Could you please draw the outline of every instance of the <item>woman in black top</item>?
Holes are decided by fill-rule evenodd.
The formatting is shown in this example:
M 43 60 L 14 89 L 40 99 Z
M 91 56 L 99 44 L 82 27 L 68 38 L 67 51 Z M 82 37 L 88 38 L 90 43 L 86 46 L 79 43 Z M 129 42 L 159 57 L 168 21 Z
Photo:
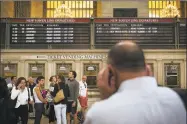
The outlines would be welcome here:
M 57 123 L 58 124 L 62 124 L 60 123 L 67 124 L 66 117 L 67 100 L 67 96 L 68 98 L 70 94 L 69 88 L 67 84 L 65 84 L 65 77 L 63 76 L 58 76 L 59 79 L 58 80 L 57 78 L 58 82 L 59 83 L 55 84 L 54 89 L 53 93 L 52 91 L 51 94 L 54 98 L 55 97 L 58 91 L 62 89 L 64 93 L 65 98 L 59 102 L 58 103 L 54 103 L 55 115 L 56 115 Z
M 10 98 L 9 96 L 9 92 L 6 81 L 5 80 L 5 79 L 0 77 L 0 123 L 3 124 L 11 124 L 11 121 L 15 121 L 13 120 L 15 119 L 11 118 L 9 111 L 10 113 L 10 109 L 8 109 L 8 102 Z

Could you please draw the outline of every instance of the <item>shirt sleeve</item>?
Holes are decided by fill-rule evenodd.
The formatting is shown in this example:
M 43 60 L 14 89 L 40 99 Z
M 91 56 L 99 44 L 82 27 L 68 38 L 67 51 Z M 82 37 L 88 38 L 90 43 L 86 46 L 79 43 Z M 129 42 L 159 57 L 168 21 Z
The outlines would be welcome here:
M 17 87 L 13 87 L 11 95 L 11 98 L 12 100 L 16 99 L 17 95 L 18 96 L 20 92 L 21 91 L 15 88 Z
M 75 85 L 75 97 L 74 101 L 76 101 L 78 99 L 79 93 L 79 83 L 78 81 Z

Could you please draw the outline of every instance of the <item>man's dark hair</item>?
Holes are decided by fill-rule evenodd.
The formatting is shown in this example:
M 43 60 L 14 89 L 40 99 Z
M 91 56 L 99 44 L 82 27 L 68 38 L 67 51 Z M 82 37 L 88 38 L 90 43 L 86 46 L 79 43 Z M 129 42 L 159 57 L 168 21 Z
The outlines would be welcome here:
M 36 82 L 38 85 L 39 81 L 41 81 L 42 79 L 46 79 L 45 78 L 44 76 L 41 76 L 37 77 Z
M 78 74 L 74 71 L 69 71 L 71 72 L 72 72 L 72 73 L 74 76 L 75 79 L 77 75 Z
M 115 67 L 116 68 L 121 71 L 124 71 L 137 72 L 145 69 L 146 64 L 145 63 L 145 59 L 143 51 L 138 45 L 134 44 L 133 46 L 123 45 L 118 45 L 119 44 L 115 45 L 115 46 L 110 49 L 112 50 L 110 50 L 108 55 L 109 61 L 108 63 Z
M 12 80 L 17 76 L 12 76 L 11 79 Z

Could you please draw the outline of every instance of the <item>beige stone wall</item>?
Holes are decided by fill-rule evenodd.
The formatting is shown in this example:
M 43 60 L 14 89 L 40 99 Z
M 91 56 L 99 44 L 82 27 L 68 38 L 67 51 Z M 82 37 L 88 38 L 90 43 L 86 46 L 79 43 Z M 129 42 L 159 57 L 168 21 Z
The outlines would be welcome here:
M 32 1 L 31 4 L 31 18 L 42 18 L 43 16 L 43 1 Z
M 139 1 L 137 0 L 133 1 L 127 0 L 117 0 L 115 1 L 109 0 L 105 1 L 102 1 L 99 8 L 101 9 L 99 11 L 98 9 L 99 15 L 99 17 L 113 17 L 113 8 L 138 8 L 138 17 L 148 17 L 148 4 L 147 0 L 143 0 Z M 42 18 L 43 16 L 43 2 L 41 1 L 32 1 L 31 4 L 31 18 Z M 12 1 L 1 2 L 2 11 L 1 9 L 1 16 L 4 17 L 14 17 L 14 2 Z
M 62 59 L 50 59 L 50 60 L 46 58 L 42 59 L 36 58 L 37 55 L 46 55 L 44 56 L 53 55 L 67 55 L 71 54 L 72 55 L 89 54 L 93 55 L 98 54 L 96 55 L 100 54 L 106 56 L 107 54 L 107 50 L 42 50 L 38 51 L 34 50 L 2 50 L 2 56 L 3 63 L 6 63 L 7 61 L 11 61 L 11 63 L 17 63 L 18 65 L 18 77 L 21 76 L 28 77 L 29 72 L 28 71 L 28 67 L 29 63 L 35 63 L 36 61 L 39 63 L 44 63 L 45 65 L 45 76 L 48 80 L 50 76 L 55 74 L 56 72 L 56 63 L 62 63 Z M 169 63 L 172 61 L 175 63 L 180 63 L 181 74 L 180 78 L 182 85 L 181 83 L 181 88 L 186 88 L 186 54 L 185 50 L 145 50 L 145 55 L 147 63 L 153 63 L 154 65 L 154 75 L 158 81 L 159 84 L 163 85 L 165 79 L 164 78 L 164 63 Z M 90 60 L 72 59 L 67 59 L 69 60 L 64 60 L 66 64 L 67 63 L 72 63 L 72 69 L 76 71 L 78 73 L 77 78 L 77 80 L 81 80 L 81 78 L 83 74 L 83 67 L 84 63 L 90 63 Z M 106 66 L 107 61 L 105 60 L 107 59 L 95 59 L 91 61 L 93 62 L 91 63 L 97 63 L 100 65 L 99 68 L 100 69 Z
M 133 0 L 135 1 L 131 0 L 109 0 L 105 1 L 102 1 L 102 17 L 113 17 L 113 8 L 137 8 L 138 10 L 138 17 L 147 17 L 149 16 L 148 11 L 148 1 L 146 0 Z
M 10 17 L 14 17 L 14 2 L 12 1 L 1 1 L 1 17 L 3 18 Z

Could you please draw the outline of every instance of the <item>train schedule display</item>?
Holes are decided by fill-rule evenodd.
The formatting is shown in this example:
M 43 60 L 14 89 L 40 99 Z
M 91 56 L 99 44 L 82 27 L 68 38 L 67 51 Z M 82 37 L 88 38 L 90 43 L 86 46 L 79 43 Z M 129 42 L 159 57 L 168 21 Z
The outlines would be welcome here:
M 98 45 L 112 45 L 120 41 L 125 40 L 132 40 L 137 42 L 141 45 L 150 44 L 154 45 L 159 44 L 173 44 L 175 43 L 174 38 L 175 26 L 174 19 L 153 19 L 129 18 L 109 18 L 101 19 L 97 18 L 99 19 L 95 19 L 95 44 Z
M 16 19 L 10 20 L 10 30 L 11 44 L 89 44 L 90 42 L 90 28 L 89 19 L 83 19 L 85 18 L 81 19 Z

